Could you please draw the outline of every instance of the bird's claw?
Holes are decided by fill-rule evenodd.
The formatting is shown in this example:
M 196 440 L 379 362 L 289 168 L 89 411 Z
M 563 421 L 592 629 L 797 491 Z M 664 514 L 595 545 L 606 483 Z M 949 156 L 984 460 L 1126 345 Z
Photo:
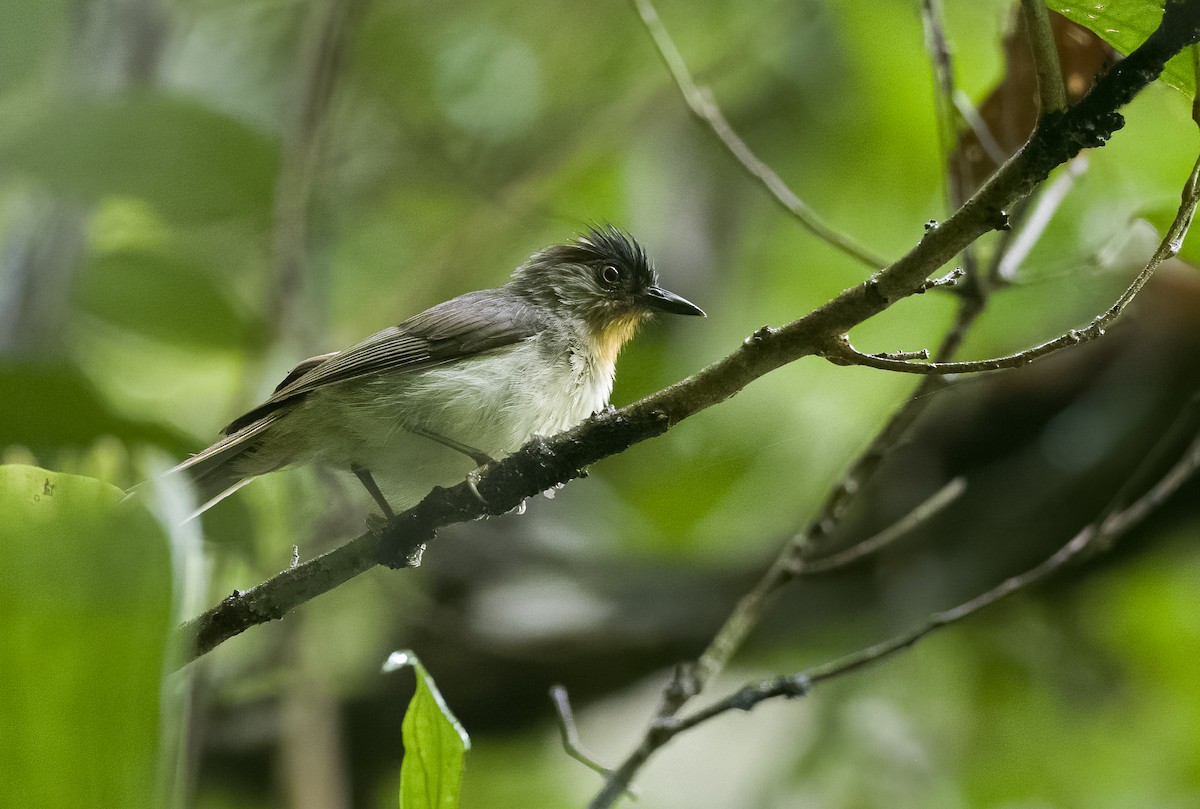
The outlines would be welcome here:
M 487 500 L 483 497 L 478 488 L 478 484 L 482 478 L 482 467 L 469 471 L 466 477 L 466 483 L 469 489 L 476 499 L 484 505 L 489 506 Z

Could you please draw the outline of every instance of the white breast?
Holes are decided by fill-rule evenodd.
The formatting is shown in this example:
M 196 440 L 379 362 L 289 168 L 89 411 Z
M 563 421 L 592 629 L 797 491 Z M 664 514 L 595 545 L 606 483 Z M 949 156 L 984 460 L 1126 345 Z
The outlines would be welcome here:
M 540 344 L 541 335 L 505 349 L 416 373 L 382 377 L 365 384 L 333 386 L 311 395 L 288 419 L 308 423 L 305 432 L 322 436 L 312 444 L 308 459 L 346 469 L 353 463 L 369 468 L 398 507 L 424 494 L 432 485 L 450 485 L 461 480 L 476 464 L 462 454 L 412 432 L 414 426 L 499 458 L 516 450 L 534 434 L 549 436 L 570 428 L 607 405 L 613 387 L 614 363 L 601 360 L 588 361 L 584 351 Z

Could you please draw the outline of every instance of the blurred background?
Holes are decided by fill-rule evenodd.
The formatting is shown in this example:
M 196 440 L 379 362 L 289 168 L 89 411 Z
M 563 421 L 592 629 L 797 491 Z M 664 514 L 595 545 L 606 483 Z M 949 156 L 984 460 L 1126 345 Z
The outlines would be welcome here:
M 691 116 L 630 4 L 358 0 L 5 0 L 0 18 L 0 460 L 97 478 L 124 490 L 209 444 L 226 422 L 264 397 L 298 359 L 344 347 L 450 296 L 499 284 L 533 251 L 600 221 L 626 228 L 648 247 L 666 286 L 705 307 L 708 320 L 665 319 L 647 326 L 621 357 L 613 402 L 625 405 L 721 358 L 760 325 L 788 323 L 871 272 L 798 226 Z M 583 806 L 600 778 L 561 752 L 547 688 L 561 682 L 572 694 L 584 743 L 613 765 L 636 743 L 673 663 L 697 655 L 735 603 L 917 385 L 917 378 L 805 359 L 753 384 L 734 399 L 596 466 L 588 477 L 512 516 L 443 530 L 417 570 L 373 570 L 272 624 L 245 632 L 165 683 L 159 721 L 161 804 L 212 809 L 394 806 L 411 674 L 379 672 L 389 651 L 415 648 L 474 741 L 464 779 L 464 807 Z M 1110 553 L 931 639 L 891 662 L 819 687 L 811 698 L 724 717 L 672 742 L 637 779 L 646 807 L 1192 807 L 1200 805 L 1200 578 L 1198 486 L 1191 485 Z M 749 678 L 801 669 L 891 635 L 1040 561 L 1101 512 L 1128 481 L 1144 490 L 1200 424 L 1191 404 L 1200 369 L 1200 274 L 1182 259 L 1165 266 L 1110 335 L 1026 369 L 959 381 L 933 393 L 907 441 L 892 451 L 827 541 L 837 547 L 878 532 L 959 476 L 966 492 L 903 541 L 856 567 L 792 585 L 713 692 L 722 695 Z M 661 0 L 657 8 L 690 66 L 743 137 L 830 225 L 890 260 L 947 214 L 946 165 L 991 170 L 979 143 L 946 141 L 917 2 Z M 1153 251 L 1198 148 L 1190 96 L 1160 81 L 1138 96 L 1113 142 L 1058 171 L 1026 255 L 988 277 L 1011 237 L 987 240 L 974 258 L 990 282 L 960 357 L 1012 352 L 1084 324 L 1111 304 Z M 180 529 L 181 492 L 151 484 L 138 494 L 161 519 L 172 561 L 158 560 L 177 622 L 281 570 L 362 532 L 369 503 L 357 485 L 317 469 L 267 477 Z M 1001 151 L 1019 144 L 1036 108 L 1023 39 L 1006 46 L 1017 3 L 945 0 L 944 17 L 960 99 L 981 107 Z M 938 291 L 906 300 L 852 334 L 866 352 L 936 348 L 962 298 Z M 115 663 L 49 691 L 5 690 L 6 710 L 68 746 L 77 715 L 46 712 L 38 699 L 110 703 L 128 675 Z M 47 619 L 43 634 L 0 650 L 29 671 L 88 664 L 88 642 L 64 658 L 71 623 Z M 1059 28 L 1078 45 L 1077 93 L 1114 54 L 1083 30 Z M 131 745 L 117 734 L 89 752 L 102 763 Z M 114 613 L 104 631 L 160 631 Z M 7 767 L 46 769 L 8 750 Z

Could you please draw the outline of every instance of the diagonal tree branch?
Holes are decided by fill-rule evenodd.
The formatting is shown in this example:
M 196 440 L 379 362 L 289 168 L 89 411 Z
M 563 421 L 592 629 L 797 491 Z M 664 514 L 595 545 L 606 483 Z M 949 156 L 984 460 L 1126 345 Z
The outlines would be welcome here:
M 479 501 L 466 482 L 432 491 L 420 504 L 398 516 L 382 532 L 369 532 L 321 556 L 285 571 L 247 591 L 232 594 L 215 607 L 180 627 L 186 659 L 193 659 L 249 627 L 269 621 L 380 563 L 403 567 L 409 554 L 446 525 L 507 512 L 527 497 L 579 476 L 586 466 L 664 432 L 684 419 L 731 397 L 754 380 L 792 361 L 827 350 L 833 339 L 924 287 L 925 279 L 984 233 L 1007 226 L 1006 210 L 1044 180 L 1051 170 L 1086 148 L 1100 147 L 1124 122 L 1118 110 L 1160 74 L 1167 59 L 1200 39 L 1200 0 L 1168 0 L 1160 27 L 1139 47 L 1097 82 L 1091 93 L 1072 108 L 1043 118 L 1024 147 L 987 181 L 973 197 L 943 223 L 928 229 L 918 244 L 892 265 L 839 295 L 809 314 L 780 328 L 763 327 L 729 355 L 692 376 L 622 409 L 598 414 L 572 430 L 549 439 L 534 438 L 519 451 L 484 470 L 476 486 L 486 503 Z

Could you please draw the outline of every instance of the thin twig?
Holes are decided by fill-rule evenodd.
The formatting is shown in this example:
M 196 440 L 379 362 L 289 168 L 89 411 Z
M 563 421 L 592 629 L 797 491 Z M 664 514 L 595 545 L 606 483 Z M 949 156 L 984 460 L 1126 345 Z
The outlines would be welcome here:
M 684 60 L 659 17 L 651 0 L 631 0 L 641 19 L 652 38 L 661 58 L 673 77 L 686 103 L 695 116 L 708 126 L 730 153 L 747 172 L 759 180 L 782 206 L 793 215 L 804 228 L 846 255 L 871 268 L 876 269 L 886 266 L 888 262 L 827 225 L 817 215 L 785 182 L 781 177 L 757 156 L 730 125 L 708 88 L 697 85 Z
M 1041 116 L 1061 111 L 1067 107 L 1065 86 L 1048 8 L 1044 0 L 1021 0 L 1021 6 L 1030 42 L 1036 73 Z
M 966 490 L 965 478 L 955 476 L 933 495 L 916 507 L 904 517 L 873 536 L 854 545 L 841 552 L 817 559 L 796 559 L 792 572 L 796 575 L 805 575 L 825 573 L 846 567 L 872 555 L 887 547 L 933 517 L 960 497 Z
M 983 118 L 969 97 L 962 90 L 955 90 L 953 97 L 954 106 L 960 116 L 968 125 L 978 140 L 985 153 L 997 166 L 1001 165 L 1008 159 L 1009 155 L 999 143 Z
M 854 348 L 846 337 L 842 336 L 832 344 L 826 355 L 834 363 L 859 365 L 886 370 L 918 374 L 950 374 L 986 372 L 1025 366 L 1058 351 L 1093 340 L 1103 335 L 1128 306 L 1164 261 L 1177 255 L 1192 221 L 1200 196 L 1200 159 L 1197 159 L 1184 189 L 1182 203 L 1173 222 L 1152 257 L 1114 304 L 1081 329 L 1073 329 L 1051 340 L 1025 350 L 1008 355 L 980 360 L 955 362 L 919 362 L 882 354 L 866 354 Z
M 729 711 L 747 711 L 763 701 L 780 697 L 794 698 L 806 696 L 814 685 L 875 664 L 911 647 L 925 637 L 942 628 L 961 621 L 1015 593 L 1030 587 L 1058 572 L 1086 551 L 1109 546 L 1162 504 L 1195 474 L 1200 465 L 1200 439 L 1198 435 L 1179 460 L 1151 490 L 1125 509 L 1118 511 L 1106 510 L 1103 516 L 1083 529 L 1057 551 L 1041 563 L 981 594 L 950 609 L 935 613 L 922 623 L 903 633 L 871 646 L 800 673 L 780 676 L 744 686 L 729 696 L 681 718 L 660 719 L 653 728 L 651 745 L 644 744 L 629 761 L 638 761 L 635 767 L 623 766 L 617 770 L 603 792 L 590 805 L 590 809 L 603 809 L 614 802 L 621 786 L 619 779 L 632 778 L 651 755 L 676 736 Z M 601 801 L 603 795 L 613 795 L 613 800 Z
M 562 745 L 568 755 L 602 776 L 607 777 L 612 774 L 613 770 L 600 764 L 588 753 L 583 750 L 567 689 L 558 683 L 549 689 L 549 695 L 555 707 Z
M 947 167 L 945 191 L 947 207 L 951 210 L 957 209 L 963 202 L 962 172 L 959 165 L 951 166 L 950 162 L 961 162 L 954 159 L 958 128 L 956 93 L 952 58 L 943 25 L 940 0 L 921 0 L 920 8 L 925 35 L 925 44 L 933 68 L 936 91 L 934 97 L 939 143 L 943 165 Z

